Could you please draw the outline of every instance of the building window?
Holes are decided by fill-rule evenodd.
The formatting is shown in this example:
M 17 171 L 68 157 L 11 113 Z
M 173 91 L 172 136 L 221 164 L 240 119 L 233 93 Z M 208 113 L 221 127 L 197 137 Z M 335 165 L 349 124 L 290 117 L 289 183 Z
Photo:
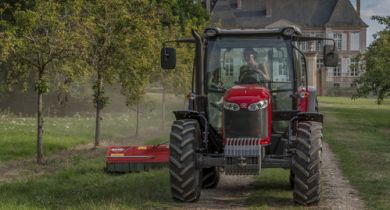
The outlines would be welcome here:
M 301 42 L 300 47 L 301 50 L 304 51 L 309 51 L 309 43 L 307 42 Z
M 333 37 L 336 43 L 336 45 L 338 49 L 338 50 L 342 50 L 342 33 L 335 33 L 334 32 Z
M 350 50 L 353 51 L 359 51 L 360 49 L 360 32 L 353 32 L 351 33 L 350 34 Z
M 337 88 L 341 87 L 340 86 L 340 83 L 334 83 L 334 87 Z
M 319 70 L 324 66 L 323 59 L 317 59 L 316 63 L 317 69 L 318 70 Z
M 338 63 L 337 67 L 333 68 L 333 75 L 334 77 L 338 77 L 341 76 L 341 59 L 339 59 L 339 63 Z
M 359 76 L 359 60 L 357 58 L 353 58 L 351 59 L 350 72 L 350 76 Z
M 229 77 L 233 76 L 233 57 L 227 57 L 225 61 L 225 76 L 231 76 Z
M 316 45 L 315 48 L 316 46 L 316 51 L 322 51 L 323 49 L 323 41 L 316 41 Z M 325 34 L 323 33 L 315 33 L 315 36 L 318 37 L 324 38 L 325 36 Z

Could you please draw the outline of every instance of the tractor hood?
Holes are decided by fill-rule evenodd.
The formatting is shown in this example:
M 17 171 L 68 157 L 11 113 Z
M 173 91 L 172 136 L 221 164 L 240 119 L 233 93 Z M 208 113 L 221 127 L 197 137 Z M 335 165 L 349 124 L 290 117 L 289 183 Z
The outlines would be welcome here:
M 270 100 L 270 94 L 268 89 L 264 87 L 260 86 L 256 84 L 247 84 L 245 85 L 238 85 L 234 86 L 228 90 L 225 94 L 224 99 L 225 101 L 239 104 L 241 108 L 246 108 L 246 106 L 250 105 L 250 104 L 258 102 L 265 99 Z

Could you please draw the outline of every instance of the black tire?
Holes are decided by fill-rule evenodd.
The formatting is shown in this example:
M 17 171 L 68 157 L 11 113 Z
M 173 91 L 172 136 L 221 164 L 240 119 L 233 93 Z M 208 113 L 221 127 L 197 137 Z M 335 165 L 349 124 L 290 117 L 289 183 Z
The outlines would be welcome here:
M 294 179 L 295 176 L 292 170 L 290 170 L 289 182 L 291 189 L 294 189 L 294 181 L 295 177 Z
M 207 189 L 211 189 L 216 187 L 217 186 L 220 179 L 220 177 L 219 172 L 218 172 L 216 167 L 211 167 L 209 168 L 204 168 L 202 172 L 202 187 Z
M 298 124 L 296 144 L 296 150 L 292 160 L 292 170 L 294 177 L 294 183 L 293 198 L 294 202 L 303 205 L 309 205 L 314 204 L 319 202 L 320 198 L 320 170 L 321 162 L 322 140 L 322 123 L 308 121 L 306 122 L 299 122 Z
M 196 153 L 199 147 L 200 135 L 200 130 L 198 122 L 195 120 L 178 120 L 173 122 L 170 138 L 170 154 L 169 165 L 171 194 L 173 199 L 180 202 L 193 202 L 199 199 L 201 192 L 201 184 L 202 170 L 199 169 L 196 162 L 197 158 Z

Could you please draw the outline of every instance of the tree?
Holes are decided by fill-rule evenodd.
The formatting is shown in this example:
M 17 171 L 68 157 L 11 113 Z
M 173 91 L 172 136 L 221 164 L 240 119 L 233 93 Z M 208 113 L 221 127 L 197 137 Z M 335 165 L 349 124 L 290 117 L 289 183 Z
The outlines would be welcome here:
M 53 0 L 36 0 L 33 8 L 27 9 L 16 8 L 13 12 L 12 17 L 14 19 L 12 24 L 5 24 L 3 25 L 7 34 L 12 34 L 9 45 L 12 45 L 11 56 L 12 70 L 8 71 L 7 76 L 8 82 L 12 86 L 22 81 L 26 84 L 28 80 L 34 80 L 35 86 L 34 88 L 37 94 L 37 163 L 44 163 L 43 142 L 43 94 L 48 93 L 50 83 L 48 79 L 51 75 L 55 75 L 60 74 L 67 78 L 72 79 L 78 75 L 83 71 L 75 71 L 77 68 L 65 68 L 65 66 L 74 62 L 69 60 L 76 57 L 76 53 L 80 47 L 81 43 L 77 39 L 78 37 L 74 26 L 77 25 L 77 20 L 78 4 L 74 1 L 61 4 Z
M 172 1 L 156 0 L 160 22 L 162 27 L 159 31 L 160 35 L 158 36 L 161 42 L 181 37 L 191 37 L 191 30 L 194 29 L 201 31 L 207 26 L 209 18 L 207 11 L 202 7 L 201 3 L 190 0 L 178 0 Z M 153 80 L 159 81 L 162 88 L 162 122 L 161 124 L 164 128 L 165 106 L 165 94 L 169 92 L 184 96 L 184 105 L 187 100 L 187 96 L 190 90 L 192 80 L 193 67 L 194 47 L 190 44 L 180 44 L 177 49 L 177 69 L 168 71 L 163 70 L 162 72 L 159 66 L 153 74 Z
M 126 102 L 127 106 L 137 104 L 136 137 L 139 133 L 140 102 L 143 98 L 146 88 L 149 83 L 149 79 L 159 60 L 159 54 L 158 45 L 159 47 L 158 37 L 159 23 L 156 12 L 156 8 L 147 1 L 139 1 L 135 2 L 127 3 L 127 19 L 132 21 L 126 22 L 126 26 L 130 29 L 129 33 L 122 41 L 122 46 L 119 50 L 121 51 L 118 62 L 120 64 L 119 73 L 119 82 L 122 88 L 122 93 L 126 98 Z
M 353 82 L 357 87 L 357 92 L 353 96 L 353 98 L 361 97 L 365 97 L 372 92 L 377 98 L 377 103 L 380 104 L 383 102 L 384 98 L 390 95 L 390 29 L 390 16 L 385 17 L 373 16 L 372 19 L 376 20 L 380 23 L 386 25 L 385 29 L 376 34 L 376 38 L 373 42 L 368 48 L 366 52 L 359 57 L 360 62 L 360 66 L 364 71 L 358 79 Z
M 105 85 L 109 85 L 115 82 L 122 86 L 122 93 L 126 96 L 128 105 L 139 99 L 147 83 L 147 78 L 151 69 L 150 60 L 156 58 L 154 55 L 156 44 L 153 33 L 154 27 L 156 27 L 154 23 L 153 9 L 149 4 L 149 0 L 136 0 L 132 1 L 120 0 L 114 0 L 110 1 L 102 0 L 86 0 L 84 6 L 85 10 L 85 39 L 88 40 L 88 48 L 85 54 L 85 58 L 95 75 L 95 79 L 93 87 L 94 91 L 94 102 L 96 109 L 95 147 L 100 144 L 100 134 L 101 110 L 106 106 L 109 101 L 109 97 L 105 95 L 104 90 Z

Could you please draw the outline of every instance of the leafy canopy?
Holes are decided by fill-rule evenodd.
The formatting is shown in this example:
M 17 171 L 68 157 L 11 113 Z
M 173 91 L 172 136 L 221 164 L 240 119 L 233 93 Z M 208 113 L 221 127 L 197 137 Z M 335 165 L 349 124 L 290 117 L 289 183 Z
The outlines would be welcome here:
M 383 102 L 384 98 L 390 95 L 390 16 L 385 17 L 375 16 L 371 18 L 376 20 L 380 23 L 386 25 L 385 29 L 376 34 L 376 38 L 364 54 L 360 56 L 361 63 L 361 67 L 364 71 L 360 78 L 359 78 L 353 83 L 357 85 L 357 91 L 353 98 L 360 97 L 365 97 L 372 93 L 377 97 L 377 103 L 380 104 Z

